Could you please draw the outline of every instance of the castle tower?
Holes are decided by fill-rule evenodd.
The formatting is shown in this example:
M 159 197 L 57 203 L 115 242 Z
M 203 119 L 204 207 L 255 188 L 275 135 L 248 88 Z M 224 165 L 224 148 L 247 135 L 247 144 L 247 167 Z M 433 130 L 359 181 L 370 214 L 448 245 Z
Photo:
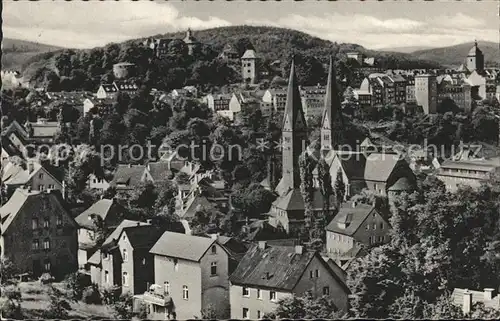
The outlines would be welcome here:
M 477 42 L 476 40 L 474 45 L 469 52 L 466 59 L 466 65 L 467 69 L 471 72 L 475 70 L 481 71 L 484 70 L 484 55 L 480 49 L 479 50 Z
M 258 79 L 258 71 L 257 67 L 258 59 L 254 50 L 250 49 L 248 49 L 241 58 L 242 68 L 242 77 L 244 82 L 249 82 L 247 83 L 253 84 L 257 83 Z
M 283 195 L 291 190 L 300 188 L 300 180 L 299 157 L 305 149 L 307 145 L 307 128 L 295 71 L 294 61 L 292 60 L 290 75 L 289 79 L 282 131 L 282 177 L 276 189 L 277 195 Z
M 333 60 L 330 55 L 330 60 L 329 69 L 326 92 L 323 111 L 322 114 L 321 137 L 321 144 L 322 154 L 325 155 L 331 150 L 337 148 L 342 142 L 342 133 L 344 126 L 342 115 L 340 99 L 339 98 L 339 92 L 337 86 L 335 70 L 333 66 Z
M 196 38 L 195 39 L 190 28 L 189 27 L 186 33 L 186 37 L 183 40 L 186 45 L 187 45 L 188 49 L 188 53 L 189 55 L 193 55 L 194 51 L 194 49 L 199 43 Z

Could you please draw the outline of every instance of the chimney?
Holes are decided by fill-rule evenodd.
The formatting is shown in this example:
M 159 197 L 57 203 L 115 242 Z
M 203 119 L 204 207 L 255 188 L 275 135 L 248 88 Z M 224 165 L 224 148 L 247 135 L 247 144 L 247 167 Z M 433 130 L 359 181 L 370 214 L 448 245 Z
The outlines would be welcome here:
M 496 291 L 492 288 L 485 288 L 484 291 L 484 300 L 487 301 L 491 301 L 493 299 L 494 291 Z
M 33 161 L 28 161 L 27 167 L 28 169 L 28 173 L 31 174 L 34 170 L 34 165 Z
M 219 234 L 215 233 L 210 235 L 212 240 L 217 240 L 218 239 L 218 235 Z
M 266 249 L 267 245 L 266 241 L 259 241 L 259 248 L 262 249 Z
M 296 245 L 295 248 L 295 253 L 298 254 L 303 254 L 303 246 L 300 245 Z
M 66 184 L 64 180 L 62 182 L 62 198 L 65 199 L 66 199 Z
M 468 315 L 470 313 L 472 304 L 472 293 L 467 289 L 465 289 L 463 295 L 463 311 L 464 315 Z

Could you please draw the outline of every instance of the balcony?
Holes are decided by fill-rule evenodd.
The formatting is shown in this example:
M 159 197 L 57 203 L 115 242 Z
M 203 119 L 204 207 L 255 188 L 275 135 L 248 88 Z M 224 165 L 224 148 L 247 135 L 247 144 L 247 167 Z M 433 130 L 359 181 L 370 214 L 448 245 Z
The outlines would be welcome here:
M 156 292 L 148 291 L 142 295 L 138 295 L 134 296 L 140 299 L 141 299 L 145 302 L 151 303 L 159 306 L 168 307 L 172 305 L 172 301 L 171 297 L 167 294 L 161 294 Z

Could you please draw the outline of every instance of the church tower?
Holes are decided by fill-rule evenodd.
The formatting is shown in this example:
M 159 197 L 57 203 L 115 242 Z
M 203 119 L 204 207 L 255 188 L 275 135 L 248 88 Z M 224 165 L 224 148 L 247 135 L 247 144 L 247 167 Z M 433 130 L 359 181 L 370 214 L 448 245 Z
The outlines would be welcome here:
M 282 177 L 275 191 L 281 196 L 291 190 L 300 188 L 300 180 L 299 157 L 306 148 L 307 144 L 307 128 L 295 71 L 294 61 L 292 60 L 291 70 L 289 78 L 287 94 L 282 131 Z
M 339 98 L 339 92 L 337 86 L 335 70 L 334 70 L 332 57 L 330 56 L 329 70 L 327 84 L 324 106 L 322 114 L 321 133 L 321 144 L 322 154 L 326 156 L 330 150 L 335 149 L 342 143 L 342 133 L 344 125 L 342 116 L 340 99 Z
M 475 70 L 479 72 L 481 72 L 484 68 L 484 56 L 482 52 L 478 47 L 477 41 L 476 40 L 474 45 L 470 50 L 467 56 L 466 61 L 466 65 L 467 69 L 471 72 Z

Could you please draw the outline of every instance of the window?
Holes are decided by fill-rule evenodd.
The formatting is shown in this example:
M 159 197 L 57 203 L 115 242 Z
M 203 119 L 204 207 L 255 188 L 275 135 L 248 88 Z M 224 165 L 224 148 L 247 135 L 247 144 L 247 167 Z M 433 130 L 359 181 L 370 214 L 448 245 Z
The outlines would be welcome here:
M 249 289 L 247 287 L 243 287 L 242 290 L 242 292 L 243 296 L 248 297 L 250 296 Z
M 373 230 L 376 230 L 377 226 L 376 223 L 373 223 Z
M 103 252 L 103 259 L 109 259 L 108 253 L 107 252 Z
M 248 319 L 249 317 L 249 309 L 247 308 L 243 308 L 242 311 L 242 318 L 244 319 Z
M 43 244 L 43 248 L 47 250 L 50 249 L 50 241 L 47 237 L 47 239 L 45 239 Z
M 122 285 L 124 286 L 128 286 L 128 274 L 127 272 L 123 272 L 122 277 Z
M 38 219 L 34 218 L 33 220 L 32 218 L 32 229 L 34 230 L 38 228 Z
M 142 261 L 142 265 L 146 265 L 146 258 L 143 258 Z
M 45 187 L 42 183 L 40 186 L 39 184 L 39 189 L 40 191 L 44 191 Z
M 55 186 L 52 184 L 48 184 L 48 188 L 51 189 L 55 189 Z
M 274 291 L 270 291 L 270 300 L 272 301 L 276 301 L 276 292 Z
M 169 294 L 170 292 L 170 283 L 167 281 L 165 281 L 164 284 L 164 290 L 165 294 Z
M 257 299 L 262 299 L 262 294 L 260 289 L 257 289 Z
M 39 179 L 43 179 L 44 176 L 43 173 L 39 173 L 39 176 L 38 174 Z
M 319 270 L 317 268 L 315 271 L 315 277 L 318 278 L 320 274 Z
M 217 262 L 212 262 L 211 265 L 211 276 L 216 276 L 217 274 Z
M 174 264 L 174 270 L 177 271 L 178 271 L 178 260 L 176 259 L 173 260 Z
M 368 223 L 366 226 L 366 230 L 369 230 L 370 227 Z
M 45 260 L 44 263 L 44 270 L 46 271 L 50 271 L 51 269 L 51 264 L 50 260 Z
M 39 248 L 39 243 L 38 239 L 34 239 L 32 242 L 32 249 L 34 250 L 38 250 Z
M 313 276 L 313 271 L 311 270 L 309 274 L 310 274 L 310 277 L 312 280 Z
M 59 215 L 58 214 L 56 224 L 57 226 L 61 226 L 62 224 L 62 217 L 63 216 Z
M 125 240 L 126 238 L 124 234 L 122 237 L 122 240 Z
M 324 287 L 323 288 L 323 295 L 329 295 L 330 293 L 329 288 L 330 287 L 326 286 Z
M 126 262 L 128 261 L 128 254 L 126 249 L 123 249 L 122 254 L 123 252 L 123 261 Z
M 188 300 L 189 296 L 188 288 L 185 284 L 183 287 L 183 298 L 184 300 Z
M 104 282 L 105 284 L 109 284 L 109 273 L 106 269 L 104 275 Z
M 45 218 L 43 223 L 43 227 L 45 228 L 49 228 L 50 226 L 50 222 L 49 218 Z
M 211 248 L 211 252 L 212 254 L 216 254 L 216 245 L 213 245 Z
M 260 319 L 261 317 L 261 311 L 259 310 L 257 310 L 257 318 Z
M 384 230 L 382 229 L 384 229 L 384 224 L 382 221 L 380 224 L 380 229 Z

